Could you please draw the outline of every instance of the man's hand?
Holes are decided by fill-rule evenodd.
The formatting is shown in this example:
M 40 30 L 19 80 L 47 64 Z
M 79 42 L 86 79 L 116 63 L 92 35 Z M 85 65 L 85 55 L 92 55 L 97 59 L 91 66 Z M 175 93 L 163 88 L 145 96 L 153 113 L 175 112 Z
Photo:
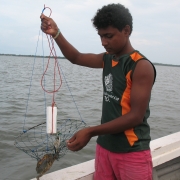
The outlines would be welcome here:
M 67 145 L 68 149 L 72 151 L 76 151 L 81 150 L 84 146 L 88 145 L 87 144 L 90 140 L 92 136 L 91 137 L 89 129 L 91 128 L 85 128 L 81 130 L 74 134 L 72 138 L 67 141 Z
M 58 28 L 56 24 L 53 19 L 48 17 L 43 14 L 42 13 L 40 17 L 41 19 L 41 30 L 45 33 L 53 36 L 54 37 L 55 37 L 58 31 Z

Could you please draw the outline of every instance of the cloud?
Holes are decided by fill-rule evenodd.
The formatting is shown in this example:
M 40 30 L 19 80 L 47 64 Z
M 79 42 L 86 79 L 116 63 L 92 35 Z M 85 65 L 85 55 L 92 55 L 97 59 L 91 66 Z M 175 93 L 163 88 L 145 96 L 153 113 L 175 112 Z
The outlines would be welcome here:
M 135 47 L 136 46 L 147 46 L 147 48 L 150 48 L 148 46 L 153 46 L 151 47 L 156 46 L 162 45 L 162 43 L 158 41 L 146 39 L 140 39 L 142 38 L 135 39 L 135 37 L 132 41 Z
M 44 4 L 52 9 L 52 13 L 51 17 L 53 18 L 68 41 L 77 48 L 80 52 L 90 52 L 99 53 L 104 51 L 96 31 L 92 25 L 91 20 L 99 8 L 110 3 L 122 3 L 129 9 L 133 17 L 133 32 L 131 36 L 132 45 L 137 49 L 151 55 L 156 54 L 161 52 L 170 54 L 170 51 L 173 52 L 171 59 L 174 64 L 180 64 L 178 60 L 178 53 L 176 53 L 180 47 L 179 43 L 180 35 L 180 19 L 179 21 L 180 13 L 180 1 L 174 0 L 154 0 L 150 1 L 134 0 L 79 0 L 63 0 L 59 1 L 55 0 L 40 0 L 36 1 L 28 0 L 18 0 L 18 2 L 13 0 L 1 0 L 1 6 L 0 10 L 1 24 L 0 35 L 1 33 L 0 49 L 0 53 L 8 53 L 15 52 L 19 54 L 32 54 L 36 46 L 36 41 L 37 41 L 41 23 L 39 17 L 44 7 Z M 44 44 L 47 42 L 44 35 Z M 43 13 L 49 13 L 48 9 Z M 46 51 L 48 54 L 48 47 Z M 59 50 L 58 53 L 62 54 Z M 165 58 L 170 56 L 166 55 Z M 161 61 L 160 57 L 158 61 Z

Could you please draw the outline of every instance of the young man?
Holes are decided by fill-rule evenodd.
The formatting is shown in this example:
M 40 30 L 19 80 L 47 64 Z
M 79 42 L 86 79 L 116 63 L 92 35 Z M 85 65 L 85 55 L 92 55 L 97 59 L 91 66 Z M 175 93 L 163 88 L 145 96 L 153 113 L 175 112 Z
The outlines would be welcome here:
M 59 31 L 57 25 L 52 19 L 47 17 L 42 14 L 41 19 L 42 22 L 41 27 L 42 31 L 53 36 L 57 44 L 66 58 L 74 64 L 95 68 L 103 68 L 103 86 L 104 90 L 103 95 L 103 101 L 101 125 L 86 128 L 79 131 L 70 139 L 68 140 L 67 145 L 70 150 L 77 151 L 83 148 L 93 136 L 98 136 L 97 143 L 95 163 L 95 169 L 94 180 L 152 180 L 152 159 L 149 145 L 150 141 L 150 129 L 147 120 L 150 114 L 149 105 L 151 91 L 155 78 L 156 74 L 154 66 L 145 57 L 132 47 L 129 38 L 132 31 L 132 17 L 128 9 L 120 4 L 110 4 L 98 10 L 92 21 L 101 39 L 102 44 L 106 50 L 106 53 L 96 54 L 84 54 L 75 49 L 63 36 Z

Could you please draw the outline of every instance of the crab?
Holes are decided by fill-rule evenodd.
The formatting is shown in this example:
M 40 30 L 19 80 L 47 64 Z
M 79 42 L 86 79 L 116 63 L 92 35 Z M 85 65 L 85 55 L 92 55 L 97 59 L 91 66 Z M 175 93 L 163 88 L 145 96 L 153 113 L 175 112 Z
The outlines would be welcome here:
M 39 178 L 45 174 L 51 167 L 56 159 L 57 161 L 59 157 L 59 153 L 60 149 L 59 150 L 60 142 L 60 133 L 57 133 L 54 143 L 54 152 L 56 153 L 51 154 L 53 153 L 46 154 L 37 162 L 36 171 L 39 175 L 37 176 L 37 180 L 39 180 Z
M 43 159 L 41 159 L 37 162 L 36 171 L 39 175 L 37 176 L 37 180 L 39 180 L 39 178 L 45 174 L 51 167 L 55 160 L 59 158 L 58 157 L 59 153 L 55 153 L 57 154 L 46 154 L 41 158 Z
M 40 159 L 37 163 L 36 170 L 39 175 L 37 176 L 37 180 L 39 180 L 39 178 L 47 172 L 51 167 L 55 159 L 53 155 L 54 154 L 45 154 L 42 159 Z

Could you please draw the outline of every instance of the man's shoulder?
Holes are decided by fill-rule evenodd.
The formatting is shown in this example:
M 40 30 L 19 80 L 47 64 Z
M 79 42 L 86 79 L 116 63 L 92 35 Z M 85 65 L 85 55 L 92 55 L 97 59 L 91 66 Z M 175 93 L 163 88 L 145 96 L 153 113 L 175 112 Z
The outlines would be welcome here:
M 134 51 L 129 55 L 132 60 L 136 62 L 137 61 L 144 59 L 147 59 L 146 56 L 145 56 L 137 50 Z

